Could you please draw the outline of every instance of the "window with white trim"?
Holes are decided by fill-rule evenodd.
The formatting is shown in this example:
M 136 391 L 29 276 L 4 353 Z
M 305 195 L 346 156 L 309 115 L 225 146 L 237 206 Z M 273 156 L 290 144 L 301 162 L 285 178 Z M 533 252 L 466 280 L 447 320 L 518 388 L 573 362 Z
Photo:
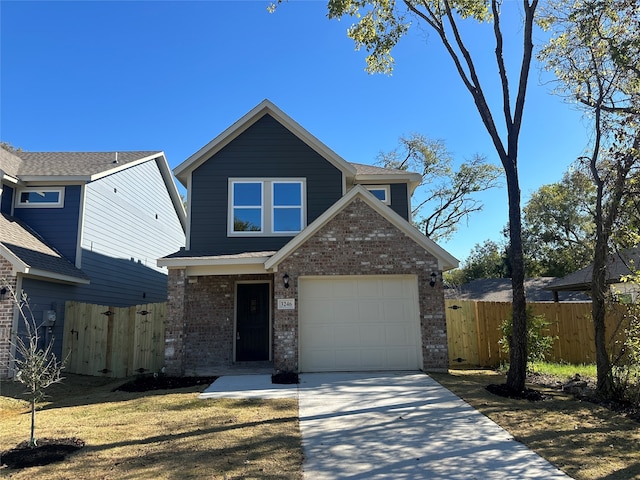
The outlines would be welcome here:
M 27 188 L 19 189 L 17 193 L 17 207 L 26 208 L 62 208 L 64 205 L 64 187 L 54 188 L 29 187 Z
M 365 185 L 365 188 L 370 191 L 373 195 L 384 203 L 390 205 L 391 201 L 390 190 L 390 185 Z
M 229 212 L 228 235 L 233 236 L 285 236 L 299 233 L 305 226 L 306 220 L 305 196 L 305 179 L 229 179 Z

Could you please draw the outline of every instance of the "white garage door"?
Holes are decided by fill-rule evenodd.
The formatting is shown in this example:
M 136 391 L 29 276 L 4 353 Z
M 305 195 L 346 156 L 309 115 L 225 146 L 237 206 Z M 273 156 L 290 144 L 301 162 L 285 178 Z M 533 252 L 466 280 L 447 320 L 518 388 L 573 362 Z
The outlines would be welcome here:
M 300 277 L 299 282 L 299 310 L 300 370 L 304 372 L 384 370 L 416 370 L 422 367 L 417 280 L 416 276 L 332 276 L 328 277 Z

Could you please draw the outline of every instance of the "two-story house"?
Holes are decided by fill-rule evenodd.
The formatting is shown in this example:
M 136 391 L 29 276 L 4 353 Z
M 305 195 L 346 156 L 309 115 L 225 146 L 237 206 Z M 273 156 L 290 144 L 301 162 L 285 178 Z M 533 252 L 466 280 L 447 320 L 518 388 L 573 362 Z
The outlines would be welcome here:
M 27 293 L 35 320 L 42 329 L 39 336 L 46 341 L 54 337 L 54 353 L 61 355 L 65 302 L 70 300 L 117 307 L 165 301 L 167 296 L 167 271 L 156 264 L 157 259 L 183 246 L 185 240 L 186 214 L 163 152 L 10 152 L 0 147 L 0 377 L 11 374 L 10 360 L 16 336 L 24 326 L 9 294 L 10 290 Z
M 202 374 L 225 370 L 251 362 L 271 366 L 277 371 L 443 370 L 448 367 L 446 326 L 441 271 L 457 267 L 457 260 L 410 224 L 410 198 L 421 177 L 409 172 L 348 163 L 266 99 L 176 168 L 173 173 L 188 188 L 188 222 L 186 248 L 159 260 L 158 264 L 169 268 L 169 288 L 165 356 L 167 372 L 174 374 Z

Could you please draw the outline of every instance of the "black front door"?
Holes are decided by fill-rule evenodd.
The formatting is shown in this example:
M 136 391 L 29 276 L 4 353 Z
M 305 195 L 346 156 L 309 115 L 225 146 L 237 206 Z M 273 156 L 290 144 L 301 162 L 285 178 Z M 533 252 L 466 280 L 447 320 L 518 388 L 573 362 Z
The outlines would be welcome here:
M 249 284 L 237 284 L 237 316 L 236 339 L 236 361 L 264 361 L 269 360 L 269 295 L 270 289 L 268 283 L 253 283 Z

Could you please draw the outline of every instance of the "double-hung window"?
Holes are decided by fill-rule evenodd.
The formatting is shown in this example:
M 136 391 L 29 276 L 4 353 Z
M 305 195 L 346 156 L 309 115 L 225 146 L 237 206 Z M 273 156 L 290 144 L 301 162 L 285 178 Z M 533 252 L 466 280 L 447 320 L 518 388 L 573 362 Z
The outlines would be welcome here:
M 290 235 L 299 233 L 305 226 L 306 219 L 305 196 L 305 179 L 237 179 L 229 179 L 229 215 L 228 232 L 230 236 L 262 235 L 267 236 Z

